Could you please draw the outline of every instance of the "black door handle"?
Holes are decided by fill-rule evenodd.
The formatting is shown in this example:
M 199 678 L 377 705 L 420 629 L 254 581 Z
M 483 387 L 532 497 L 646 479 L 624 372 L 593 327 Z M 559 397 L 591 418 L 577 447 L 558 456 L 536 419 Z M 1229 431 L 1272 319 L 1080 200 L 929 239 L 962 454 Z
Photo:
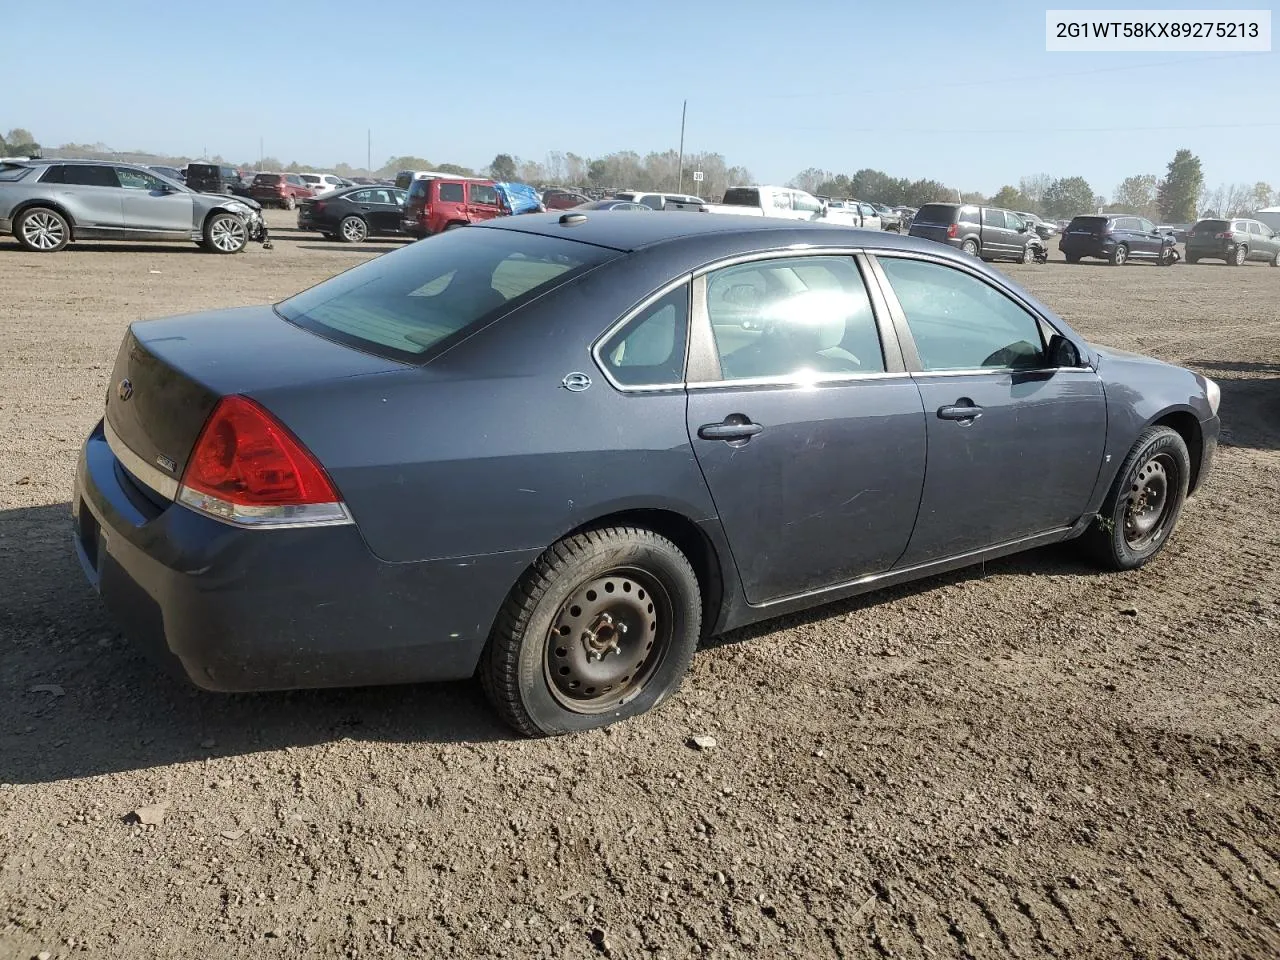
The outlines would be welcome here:
M 941 419 L 959 421 L 973 421 L 982 415 L 983 409 L 969 401 L 940 407 L 937 412 L 937 416 Z
M 748 420 L 744 422 L 734 422 L 728 420 L 724 422 L 703 425 L 698 430 L 698 436 L 702 439 L 732 441 L 744 441 L 763 431 L 763 426 Z

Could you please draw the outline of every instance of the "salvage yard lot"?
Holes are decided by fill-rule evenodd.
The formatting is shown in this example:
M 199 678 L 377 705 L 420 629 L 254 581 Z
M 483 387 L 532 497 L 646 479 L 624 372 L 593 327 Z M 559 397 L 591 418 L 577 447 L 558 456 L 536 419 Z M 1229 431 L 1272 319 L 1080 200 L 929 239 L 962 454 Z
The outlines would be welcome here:
M 1280 271 L 1269 267 L 1065 265 L 1004 267 L 1090 339 L 1187 365 L 1220 381 L 1225 442 L 1209 485 L 1188 506 L 1172 544 L 1140 572 L 1100 575 L 1065 549 L 1045 550 L 779 620 L 713 640 L 696 658 L 680 695 L 654 712 L 607 731 L 550 741 L 514 741 L 469 684 L 229 697 L 202 693 L 159 673 L 119 636 L 86 585 L 71 551 L 68 502 L 79 443 L 97 419 L 124 327 L 136 319 L 278 299 L 390 248 L 394 241 L 348 246 L 288 230 L 293 215 L 269 211 L 277 248 L 217 258 L 188 245 L 79 245 L 52 256 L 0 249 L 0 956 L 404 956 L 1007 956 L 1266 957 L 1280 950 Z M 163 803 L 159 826 L 132 824 L 132 810 Z

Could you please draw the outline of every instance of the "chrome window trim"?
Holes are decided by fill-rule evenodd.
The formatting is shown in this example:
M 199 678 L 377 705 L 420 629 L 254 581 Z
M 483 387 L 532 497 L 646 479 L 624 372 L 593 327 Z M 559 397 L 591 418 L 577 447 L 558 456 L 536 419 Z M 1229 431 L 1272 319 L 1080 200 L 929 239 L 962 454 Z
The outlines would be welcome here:
M 671 293 L 682 285 L 691 283 L 692 275 L 685 273 L 645 297 L 619 319 L 608 327 L 591 345 L 590 354 L 595 364 L 607 382 L 616 390 L 623 393 L 647 393 L 683 389 L 685 385 L 684 379 L 674 382 L 660 384 L 626 385 L 619 383 L 612 375 L 601 353 L 603 346 L 618 332 L 654 303 Z M 690 332 L 687 328 L 685 340 L 685 366 L 688 362 Z M 692 327 L 692 302 L 687 307 L 687 327 Z
M 111 452 L 131 476 L 154 492 L 170 501 L 176 501 L 180 484 L 177 478 L 167 474 L 154 465 L 148 463 L 126 445 L 104 417 L 103 430 L 106 441 Z
M 697 278 L 718 270 L 751 262 L 792 257 L 829 256 L 852 257 L 865 251 L 863 247 L 835 246 L 824 246 L 802 243 L 772 248 L 768 250 L 736 255 L 702 265 L 693 271 L 693 276 Z
M 845 373 L 827 373 L 801 377 L 796 374 L 774 377 L 763 377 L 690 382 L 685 385 L 688 390 L 702 390 L 714 388 L 757 387 L 791 387 L 796 388 L 874 380 L 907 379 L 913 375 L 909 372 L 903 371 L 887 372 Z
M 1046 374 L 1060 372 L 1093 372 L 1091 367 L 1039 367 L 1025 368 L 1003 367 L 988 367 L 984 368 L 971 368 L 952 370 L 924 371 L 918 371 L 912 374 L 917 379 L 936 377 L 945 377 L 968 376 L 1000 374 L 1010 375 L 1029 374 Z

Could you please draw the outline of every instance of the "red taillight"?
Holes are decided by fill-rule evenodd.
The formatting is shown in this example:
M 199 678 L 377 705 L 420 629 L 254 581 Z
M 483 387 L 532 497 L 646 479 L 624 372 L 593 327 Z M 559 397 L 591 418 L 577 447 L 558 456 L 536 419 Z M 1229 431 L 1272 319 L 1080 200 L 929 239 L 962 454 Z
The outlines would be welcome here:
M 1233 235 L 1231 232 L 1221 232 L 1214 235 L 1214 239 L 1232 239 Z
M 184 504 L 233 522 L 248 524 L 350 522 L 340 498 L 321 465 L 281 423 L 255 402 L 239 395 L 221 398 L 201 432 L 182 476 L 179 498 Z
M 953 223 L 948 225 L 947 230 L 947 238 L 955 238 L 958 231 L 957 224 Z

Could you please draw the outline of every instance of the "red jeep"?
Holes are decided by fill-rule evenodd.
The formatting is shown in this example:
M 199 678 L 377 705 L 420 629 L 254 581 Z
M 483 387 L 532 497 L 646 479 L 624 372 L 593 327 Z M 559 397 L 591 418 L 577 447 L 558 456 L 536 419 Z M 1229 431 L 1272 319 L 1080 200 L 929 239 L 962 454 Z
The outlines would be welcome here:
M 494 181 L 459 177 L 418 179 L 411 182 L 402 217 L 402 230 L 417 239 L 460 226 L 501 216 L 505 213 Z
M 291 210 L 295 208 L 299 200 L 313 198 L 314 192 L 298 174 L 260 173 L 254 177 L 250 190 L 250 196 L 264 206 L 277 205 L 285 209 Z

